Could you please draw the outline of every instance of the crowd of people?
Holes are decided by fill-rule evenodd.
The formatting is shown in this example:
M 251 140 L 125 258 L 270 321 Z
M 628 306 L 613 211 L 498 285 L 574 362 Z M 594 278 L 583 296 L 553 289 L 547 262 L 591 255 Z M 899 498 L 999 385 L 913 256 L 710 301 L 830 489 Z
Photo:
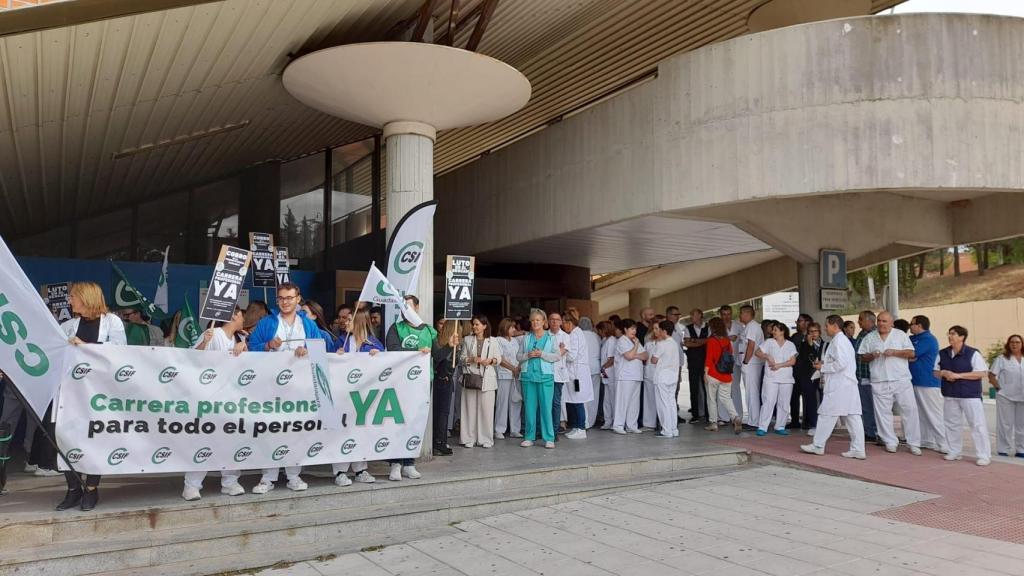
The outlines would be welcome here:
M 330 353 L 374 355 L 382 351 L 415 351 L 432 356 L 433 455 L 452 455 L 451 437 L 464 449 L 492 448 L 497 440 L 516 439 L 522 447 L 553 449 L 560 440 L 585 441 L 594 428 L 621 435 L 649 433 L 666 440 L 679 436 L 679 423 L 702 425 L 705 431 L 753 432 L 756 437 L 802 432 L 814 438 L 800 450 L 823 455 L 826 443 L 840 422 L 849 433 L 850 445 L 842 457 L 866 459 L 865 442 L 874 442 L 895 453 L 903 443 L 915 457 L 924 449 L 939 451 L 950 461 L 962 459 L 964 419 L 973 439 L 975 462 L 982 467 L 991 463 L 991 448 L 981 399 L 983 378 L 997 390 L 998 454 L 1024 457 L 1024 377 L 1021 335 L 1012 335 L 990 368 L 979 351 L 967 345 L 967 329 L 954 325 L 947 334 L 949 346 L 941 349 L 925 315 L 904 323 L 887 313 L 860 312 L 857 325 L 832 314 L 821 324 L 801 313 L 792 332 L 784 322 L 756 319 L 754 307 L 743 305 L 736 320 L 727 304 L 705 323 L 703 311 L 694 308 L 685 320 L 674 305 L 661 315 L 646 307 L 637 320 L 613 316 L 595 323 L 572 308 L 562 311 L 531 310 L 527 317 L 502 318 L 494 328 L 488 316 L 478 315 L 466 322 L 438 320 L 434 326 L 400 321 L 384 332 L 381 311 L 362 303 L 339 306 L 330 320 L 319 303 L 303 298 L 297 285 L 281 284 L 274 309 L 258 300 L 235 312 L 230 321 L 209 326 L 193 348 L 209 351 L 306 353 L 305 339 L 323 338 Z M 73 319 L 61 324 L 71 343 L 174 345 L 177 319 L 163 333 L 136 310 L 109 313 L 99 285 L 80 281 L 69 288 Z M 97 505 L 100 476 L 65 473 L 67 493 L 57 508 L 90 510 Z M 26 426 L 27 472 L 55 476 L 57 454 Z M 334 482 L 339 486 L 376 482 L 365 461 L 332 463 Z M 388 460 L 390 481 L 421 478 L 414 459 Z M 5 390 L 1 424 L 16 426 L 24 411 L 10 390 Z M 199 500 L 206 472 L 185 473 L 183 499 Z M 240 470 L 221 473 L 221 493 L 232 496 L 244 494 Z M 275 488 L 281 469 L 267 468 L 250 492 L 263 495 Z M 285 467 L 286 488 L 295 491 L 307 490 L 301 467 Z M 689 414 L 679 412 L 680 393 L 689 395 Z M 897 406 L 904 438 L 896 434 L 893 409 Z M 406 301 L 418 314 L 420 301 L 410 294 Z

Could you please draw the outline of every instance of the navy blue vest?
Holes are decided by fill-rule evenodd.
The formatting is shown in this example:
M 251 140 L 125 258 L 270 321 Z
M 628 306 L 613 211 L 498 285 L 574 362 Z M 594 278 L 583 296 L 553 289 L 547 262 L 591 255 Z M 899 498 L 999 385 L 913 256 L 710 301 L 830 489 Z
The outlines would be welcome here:
M 939 370 L 946 370 L 956 373 L 967 373 L 972 372 L 972 360 L 976 350 L 964 344 L 959 355 L 951 358 L 952 348 L 948 347 L 939 352 Z M 941 389 L 943 397 L 958 398 L 981 398 L 981 379 L 948 381 L 943 379 L 941 385 Z

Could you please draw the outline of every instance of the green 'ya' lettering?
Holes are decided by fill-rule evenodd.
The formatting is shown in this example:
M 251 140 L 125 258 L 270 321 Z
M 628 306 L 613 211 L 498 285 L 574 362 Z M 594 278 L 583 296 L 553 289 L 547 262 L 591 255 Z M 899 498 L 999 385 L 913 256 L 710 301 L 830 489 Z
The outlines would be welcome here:
M 356 425 L 361 426 L 365 425 L 366 416 L 378 394 L 378 390 L 374 389 L 369 389 L 365 403 L 358 390 L 350 392 L 350 396 L 354 407 L 356 411 Z
M 379 402 L 374 417 L 373 424 L 378 425 L 382 424 L 385 418 L 392 418 L 395 424 L 404 424 L 404 417 L 402 413 L 395 388 L 387 388 L 381 393 Z

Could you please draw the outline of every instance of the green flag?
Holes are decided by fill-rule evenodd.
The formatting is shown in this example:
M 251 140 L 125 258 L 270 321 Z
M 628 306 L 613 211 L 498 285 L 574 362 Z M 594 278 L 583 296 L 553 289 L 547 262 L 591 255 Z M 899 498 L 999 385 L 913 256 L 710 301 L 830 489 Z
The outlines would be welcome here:
M 114 282 L 113 303 L 115 309 L 131 308 L 140 310 L 144 314 L 154 320 L 161 320 L 169 317 L 166 313 L 158 308 L 137 289 L 127 278 L 121 269 L 111 261 Z
M 190 348 L 196 344 L 201 336 L 199 328 L 199 322 L 191 308 L 187 294 L 184 299 L 184 303 L 175 335 L 174 346 L 180 348 Z

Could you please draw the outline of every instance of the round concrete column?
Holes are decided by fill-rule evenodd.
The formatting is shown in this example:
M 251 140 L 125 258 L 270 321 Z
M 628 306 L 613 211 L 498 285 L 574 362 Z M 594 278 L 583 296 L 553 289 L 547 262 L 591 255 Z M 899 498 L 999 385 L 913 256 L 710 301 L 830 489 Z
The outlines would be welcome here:
M 811 263 L 798 263 L 798 284 L 800 312 L 809 314 L 816 322 L 823 323 L 828 314 L 820 308 L 820 266 L 818 262 Z
M 642 309 L 650 306 L 651 296 L 651 289 L 647 288 L 636 288 L 629 290 L 628 294 L 629 302 L 628 308 L 629 312 L 629 317 L 634 320 L 639 321 L 641 317 L 641 313 Z

